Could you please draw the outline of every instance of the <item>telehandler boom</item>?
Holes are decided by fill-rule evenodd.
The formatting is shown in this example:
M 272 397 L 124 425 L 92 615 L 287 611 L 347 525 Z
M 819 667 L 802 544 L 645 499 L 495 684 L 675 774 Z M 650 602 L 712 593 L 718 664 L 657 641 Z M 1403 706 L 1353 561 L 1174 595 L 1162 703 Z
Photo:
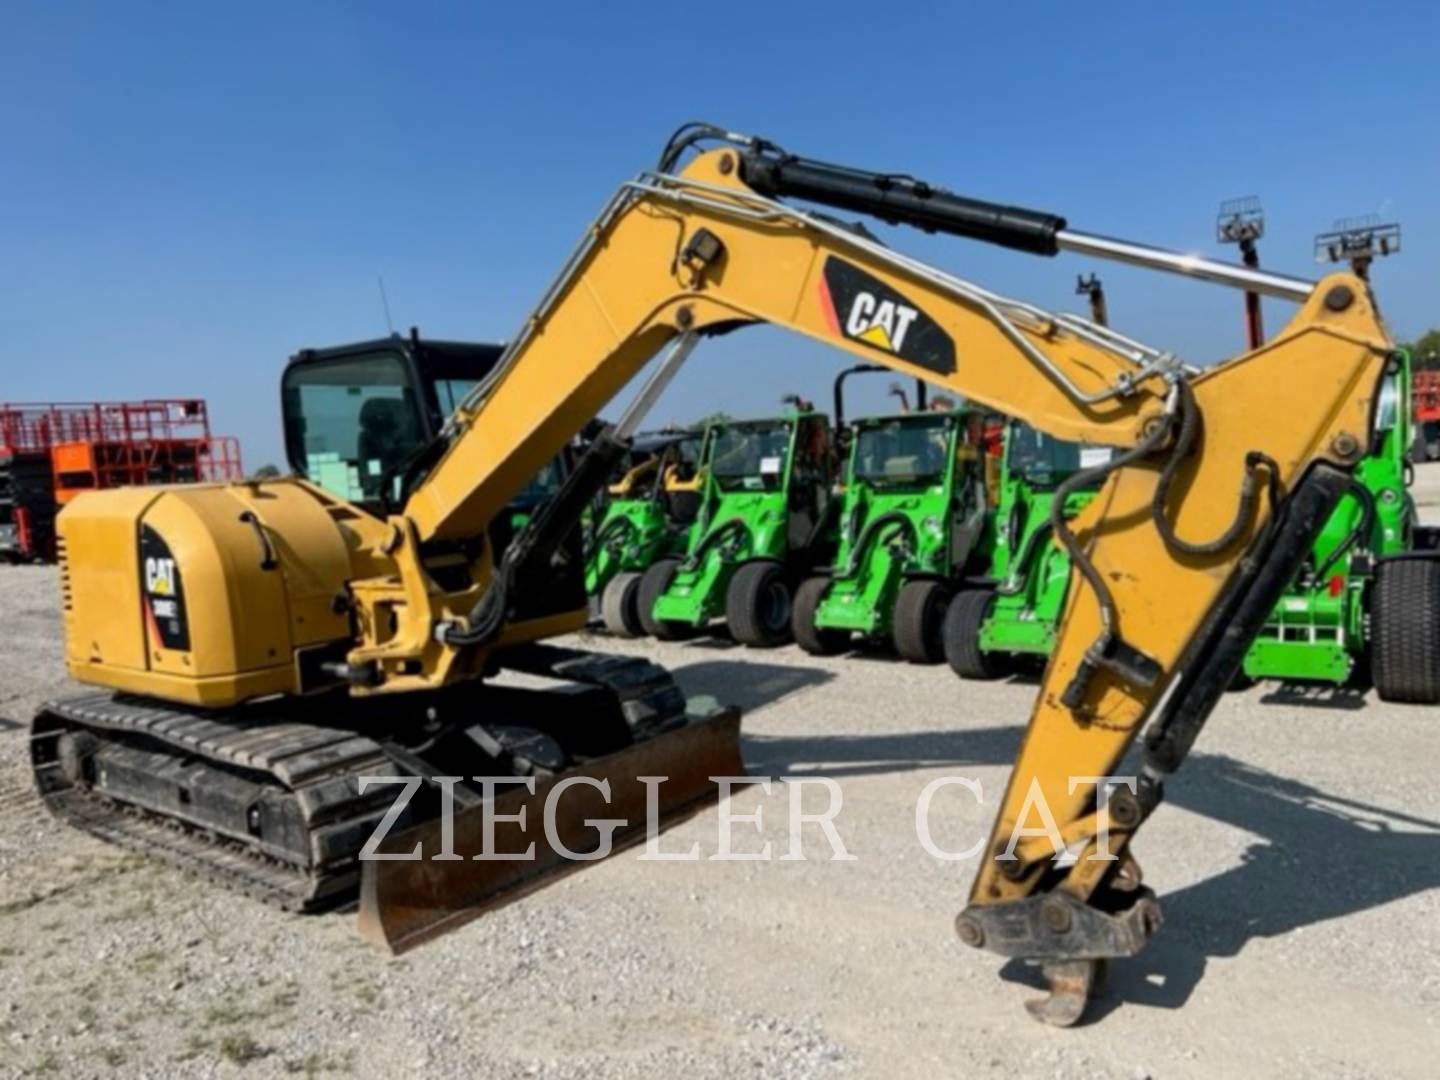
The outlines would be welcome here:
M 76 678 L 154 700 L 232 709 L 261 694 L 291 696 L 314 689 L 307 680 L 344 680 L 353 699 L 395 703 L 484 675 L 520 642 L 573 629 L 584 618 L 522 621 L 528 579 L 549 563 L 644 414 L 699 339 L 765 322 L 790 329 L 1024 421 L 1057 438 L 1122 448 L 1101 468 L 1102 491 L 1075 522 L 1054 522 L 1077 576 L 1018 758 L 957 931 L 966 944 L 1045 963 L 1053 994 L 1034 1011 L 1054 1024 L 1077 1020 L 1099 962 L 1139 951 L 1160 922 L 1130 847 L 1285 584 L 1340 495 L 1370 439 L 1376 390 L 1392 349 L 1366 282 L 1342 272 L 1313 283 L 1072 231 L 1059 216 L 970 200 L 903 175 L 871 173 L 794 157 L 765 141 L 701 125 L 678 132 L 655 169 L 620 187 L 489 377 L 455 413 L 444 453 L 410 491 L 402 512 L 381 521 L 293 482 L 171 492 L 154 502 L 119 492 L 83 497 L 65 514 L 67 660 Z M 795 207 L 787 197 L 1048 256 L 1067 249 L 1261 292 L 1300 304 L 1292 323 L 1262 347 L 1202 372 L 1104 327 L 1010 300 L 887 248 L 862 229 Z M 493 896 L 486 864 L 465 860 L 364 862 L 361 903 L 366 932 L 402 947 L 464 921 L 469 900 Z M 562 488 L 498 557 L 480 540 L 514 493 L 666 345 L 668 352 L 613 430 L 601 434 Z M 141 536 L 169 545 L 166 583 L 184 578 L 187 640 L 151 641 L 142 627 Z M 478 849 L 489 816 L 484 805 L 458 811 L 450 838 L 434 820 L 388 839 L 380 850 Z M 1148 719 L 1143 770 L 1132 786 L 1106 784 Z M 73 785 L 90 782 L 61 737 L 43 766 Z M 624 766 L 648 773 L 685 772 L 642 740 Z M 60 702 L 51 729 L 97 735 Z M 263 586 L 273 607 L 246 607 L 248 591 Z M 297 642 L 337 657 L 307 664 Z M 517 893 L 537 883 L 517 871 L 507 886 Z

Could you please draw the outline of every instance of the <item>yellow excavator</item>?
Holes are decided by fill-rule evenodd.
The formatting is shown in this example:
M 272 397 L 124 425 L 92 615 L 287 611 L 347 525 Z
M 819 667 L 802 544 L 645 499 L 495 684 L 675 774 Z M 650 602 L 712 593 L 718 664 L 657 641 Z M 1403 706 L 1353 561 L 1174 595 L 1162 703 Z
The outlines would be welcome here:
M 689 124 L 668 142 L 658 167 L 620 186 L 491 373 L 461 405 L 434 448 L 405 478 L 400 509 L 382 517 L 297 479 L 82 495 L 60 518 L 67 667 L 95 692 L 46 705 L 33 724 L 36 782 L 55 811 L 95 833 L 166 855 L 261 896 L 306 908 L 359 892 L 362 932 L 399 950 L 430 938 L 575 866 L 714 796 L 710 777 L 741 772 L 734 711 L 689 708 L 655 665 L 543 644 L 584 624 L 583 597 L 558 614 L 536 604 L 586 503 L 606 482 L 642 416 L 702 339 L 768 322 L 1017 418 L 1059 439 L 1122 449 L 1069 483 L 1104 486 L 1081 518 L 1053 522 L 1076 579 L 1017 760 L 957 931 L 964 944 L 1042 964 L 1052 993 L 1031 1010 L 1054 1025 L 1078 1020 L 1102 962 L 1140 951 L 1161 921 L 1129 846 L 1187 752 L 1371 440 L 1377 389 L 1393 353 L 1367 282 L 1340 272 L 1316 283 L 1075 231 L 1060 216 L 967 199 L 904 174 L 868 172 L 798 157 L 763 139 Z M 1068 250 L 1250 290 L 1300 305 L 1289 326 L 1260 347 L 1204 371 L 1092 321 L 1014 301 L 891 249 L 836 210 L 1048 256 Z M 514 495 L 657 356 L 617 424 L 601 432 L 556 494 L 498 551 L 486 531 Z M 359 781 L 370 773 L 410 779 L 408 807 Z M 1146 725 L 1139 776 L 1109 782 Z M 564 815 L 539 837 L 541 803 L 563 790 Z M 494 677 L 507 669 L 552 678 L 554 686 Z M 530 859 L 477 861 L 466 853 L 503 850 Z M 508 786 L 464 779 L 478 774 L 516 777 Z

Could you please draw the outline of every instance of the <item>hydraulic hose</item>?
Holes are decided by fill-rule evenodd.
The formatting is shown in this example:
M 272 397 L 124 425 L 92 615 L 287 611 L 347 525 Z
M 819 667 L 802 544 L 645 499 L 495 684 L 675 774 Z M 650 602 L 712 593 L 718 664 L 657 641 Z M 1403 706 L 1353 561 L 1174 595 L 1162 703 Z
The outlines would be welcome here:
M 853 546 L 846 566 L 839 576 L 846 577 L 854 573 L 858 568 L 860 560 L 882 527 L 892 523 L 899 523 L 904 531 L 914 534 L 914 527 L 908 516 L 899 511 L 891 511 L 876 518 L 867 524 Z M 918 537 L 915 538 L 918 548 Z
M 687 149 L 696 144 L 707 140 L 734 141 L 736 136 L 722 128 L 705 122 L 691 121 L 679 126 L 667 141 L 657 164 L 657 171 L 663 173 L 671 173 Z
M 1121 453 L 1102 465 L 1080 470 L 1061 483 L 1056 489 L 1050 509 L 1050 526 L 1067 551 L 1073 564 L 1092 588 L 1100 605 L 1103 630 L 1100 638 L 1092 649 L 1105 647 L 1113 637 L 1117 619 L 1113 595 L 1103 577 L 1095 567 L 1065 518 L 1063 511 L 1069 496 L 1092 486 L 1097 487 L 1113 472 L 1147 456 L 1163 443 L 1174 424 L 1176 403 L 1183 399 L 1182 382 L 1176 384 L 1171 402 L 1167 402 L 1165 422 L 1155 425 L 1154 429 L 1132 448 Z
M 713 546 L 721 540 L 727 533 L 738 530 L 748 533 L 748 527 L 743 517 L 738 516 L 729 519 L 712 529 L 703 537 L 693 553 L 686 558 L 683 565 L 688 569 L 694 569 Z
M 1039 525 L 1030 534 L 1021 550 L 1015 558 L 1014 563 L 1019 572 L 1010 576 L 993 590 L 996 594 L 1002 596 L 1016 595 L 1025 588 L 1033 568 L 1031 564 L 1039 547 L 1053 535 L 1054 527 L 1049 519 Z
M 556 494 L 539 507 L 525 526 L 512 538 L 497 566 L 490 585 L 467 615 L 465 628 L 449 622 L 436 628 L 439 639 L 454 647 L 475 647 L 491 643 L 503 629 L 508 613 L 510 587 L 531 567 L 540 566 L 549 561 L 578 523 L 584 509 L 604 484 L 629 447 L 629 439 L 617 438 L 613 428 L 607 427 L 597 437 Z
M 1278 466 L 1267 456 L 1254 452 L 1247 455 L 1236 515 L 1228 528 L 1212 540 L 1201 542 L 1186 541 L 1176 533 L 1166 511 L 1169 493 L 1174 480 L 1200 433 L 1201 415 L 1191 387 L 1183 380 L 1176 384 L 1180 407 L 1180 427 L 1174 446 L 1158 481 L 1152 502 L 1152 518 L 1167 547 L 1172 551 L 1191 556 L 1205 556 L 1217 554 L 1232 545 L 1241 536 L 1253 515 L 1260 494 L 1256 479 L 1257 469 L 1263 465 L 1267 472 L 1272 508 L 1278 504 Z
M 1322 567 L 1316 571 L 1315 578 L 1316 582 L 1323 582 L 1335 565 L 1355 547 L 1373 528 L 1377 513 L 1374 495 L 1366 486 L 1352 478 L 1349 493 L 1355 496 L 1362 506 L 1362 514 L 1360 520 L 1343 541 L 1331 554 Z
M 1117 633 L 1117 613 L 1112 592 L 1062 516 L 1067 497 L 1085 486 L 1102 482 L 1112 472 L 1140 459 L 1158 448 L 1178 424 L 1178 431 L 1156 486 L 1151 505 L 1152 520 L 1170 551 L 1193 556 L 1218 553 L 1238 540 L 1253 516 L 1260 495 L 1255 473 L 1264 466 L 1272 511 L 1280 509 L 1279 470 L 1272 458 L 1257 452 L 1247 454 L 1236 516 L 1220 536 L 1205 542 L 1193 543 L 1178 536 L 1166 512 L 1169 491 L 1180 468 L 1200 433 L 1201 415 L 1191 387 L 1182 379 L 1175 383 L 1167 403 L 1165 417 L 1139 444 L 1102 466 L 1077 473 L 1059 486 L 1051 510 L 1051 523 L 1078 570 L 1095 593 L 1101 610 L 1102 630 L 1082 660 L 1073 679 L 1062 695 L 1062 703 L 1073 709 L 1080 707 L 1089 682 L 1099 668 L 1106 668 L 1127 681 L 1154 679 L 1160 671 L 1153 661 L 1125 645 Z

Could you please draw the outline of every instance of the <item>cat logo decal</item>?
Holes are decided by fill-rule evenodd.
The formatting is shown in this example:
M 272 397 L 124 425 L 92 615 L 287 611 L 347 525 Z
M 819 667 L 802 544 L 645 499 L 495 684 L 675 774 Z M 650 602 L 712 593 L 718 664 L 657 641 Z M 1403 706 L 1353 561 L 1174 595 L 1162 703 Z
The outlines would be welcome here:
M 953 339 L 918 306 L 890 286 L 857 267 L 832 256 L 827 258 L 819 284 L 821 307 L 833 333 L 895 356 L 938 374 L 952 374 L 956 369 Z

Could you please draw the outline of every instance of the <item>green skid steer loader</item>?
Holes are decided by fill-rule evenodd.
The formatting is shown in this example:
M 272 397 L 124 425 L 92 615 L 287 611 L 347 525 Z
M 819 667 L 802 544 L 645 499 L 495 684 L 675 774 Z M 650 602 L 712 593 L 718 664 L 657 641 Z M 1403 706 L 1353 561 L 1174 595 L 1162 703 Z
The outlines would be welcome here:
M 694 484 L 701 432 L 681 431 L 636 436 L 625 473 L 608 491 L 608 500 L 588 543 L 584 584 L 606 629 L 617 636 L 634 637 L 644 633 L 638 609 L 639 585 L 644 571 L 660 558 L 683 553 L 698 509 L 699 496 Z
M 675 640 L 704 629 L 714 619 L 724 619 L 734 640 L 751 647 L 771 647 L 788 642 L 794 583 L 833 556 L 835 451 L 828 419 L 797 398 L 793 412 L 774 418 L 712 423 L 707 429 L 700 457 L 700 506 L 684 555 L 658 559 L 641 577 L 638 589 L 639 621 L 648 633 L 665 640 Z
M 989 577 L 993 585 L 962 590 L 954 596 L 944 618 L 942 635 L 945 657 L 959 676 L 970 679 L 992 679 L 1008 674 L 1022 657 L 1049 657 L 1069 581 L 1070 565 L 1068 555 L 1054 542 L 1050 516 L 1059 485 L 1082 469 L 1108 461 L 1110 449 L 1085 447 L 1057 440 L 1021 423 L 1012 421 L 1006 428 L 993 517 L 993 536 Z M 1094 488 L 1070 493 L 1063 508 L 1067 519 L 1080 512 L 1095 496 Z
M 1377 404 L 1375 441 L 1355 472 L 1352 487 L 1333 511 L 1307 557 L 1247 653 L 1240 682 L 1267 679 L 1340 685 L 1367 671 L 1382 700 L 1440 705 L 1440 529 L 1420 525 L 1409 489 L 1411 478 L 1410 357 L 1397 351 Z M 1108 451 L 1068 446 L 1014 425 L 1007 435 L 992 578 L 999 584 L 958 594 L 946 614 L 944 636 L 947 659 L 962 678 L 983 679 L 1005 675 L 1020 656 L 1049 656 L 1070 578 L 1069 557 L 1054 541 L 1049 521 L 1055 485 L 1089 462 L 1081 456 Z M 1076 492 L 1067 499 L 1066 518 L 1076 515 L 1094 496 L 1094 492 Z M 1036 449 L 1047 443 L 1050 452 L 1037 463 Z
M 943 659 L 941 625 L 954 587 L 977 557 L 986 529 L 986 500 L 981 455 L 971 434 L 981 417 L 965 408 L 864 418 L 852 425 L 837 557 L 828 572 L 807 578 L 796 593 L 792 623 L 795 639 L 809 654 L 830 655 L 850 648 L 853 638 L 890 640 L 901 657 L 914 663 L 936 663 Z

